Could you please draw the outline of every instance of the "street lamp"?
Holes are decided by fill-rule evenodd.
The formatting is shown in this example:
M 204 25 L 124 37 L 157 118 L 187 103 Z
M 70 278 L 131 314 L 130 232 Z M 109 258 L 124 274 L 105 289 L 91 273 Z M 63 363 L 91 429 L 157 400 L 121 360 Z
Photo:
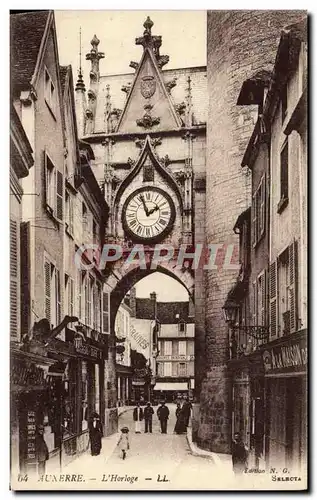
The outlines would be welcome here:
M 229 326 L 231 330 L 230 348 L 231 352 L 231 359 L 236 358 L 238 353 L 238 345 L 236 337 L 236 331 L 239 337 L 240 332 L 245 333 L 246 337 L 250 339 L 251 338 L 261 341 L 268 342 L 269 338 L 269 330 L 267 326 L 257 325 L 248 325 L 248 326 L 236 324 L 237 319 L 237 315 L 240 307 L 238 303 L 231 298 L 227 298 L 227 299 L 223 308 L 222 307 L 225 321 Z

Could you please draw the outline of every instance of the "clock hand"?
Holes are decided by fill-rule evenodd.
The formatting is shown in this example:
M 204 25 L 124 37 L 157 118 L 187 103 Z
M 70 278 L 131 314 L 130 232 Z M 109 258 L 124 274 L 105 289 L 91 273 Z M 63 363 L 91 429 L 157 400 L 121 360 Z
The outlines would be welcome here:
M 149 216 L 149 212 L 146 206 L 144 198 L 141 194 L 140 197 L 140 198 L 143 204 L 144 210 L 146 214 L 146 216 Z
M 150 215 L 156 211 L 160 209 L 159 208 L 157 204 L 156 207 L 150 210 L 147 215 Z

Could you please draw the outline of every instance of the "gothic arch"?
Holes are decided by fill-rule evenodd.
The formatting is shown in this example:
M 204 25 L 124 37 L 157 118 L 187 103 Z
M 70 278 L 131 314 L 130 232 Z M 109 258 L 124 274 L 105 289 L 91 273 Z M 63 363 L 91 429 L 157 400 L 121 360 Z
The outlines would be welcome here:
M 151 269 L 149 265 L 146 269 L 141 269 L 137 264 L 131 269 L 131 265 L 126 271 L 122 265 L 119 269 L 113 270 L 106 281 L 107 288 L 109 289 L 110 295 L 110 326 L 111 332 L 114 332 L 114 326 L 116 314 L 122 300 L 127 292 L 139 281 L 145 277 L 156 272 L 160 272 L 169 276 L 179 282 L 187 291 L 192 301 L 194 302 L 194 275 L 187 269 L 180 268 L 175 261 L 168 262 L 162 262 L 162 264 L 157 266 L 157 269 Z
M 151 142 L 150 136 L 147 134 L 143 148 L 133 168 L 129 173 L 122 181 L 116 193 L 114 200 L 114 207 L 116 211 L 121 197 L 123 193 L 133 179 L 140 171 L 148 155 L 149 156 L 157 172 L 161 174 L 171 188 L 176 194 L 178 199 L 181 212 L 183 212 L 183 197 L 178 185 L 174 178 L 161 163 L 158 159 L 153 149 Z

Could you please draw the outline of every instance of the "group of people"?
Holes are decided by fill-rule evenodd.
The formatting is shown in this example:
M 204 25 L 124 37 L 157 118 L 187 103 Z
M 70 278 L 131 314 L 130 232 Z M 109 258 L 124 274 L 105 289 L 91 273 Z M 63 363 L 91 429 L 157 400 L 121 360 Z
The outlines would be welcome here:
M 135 425 L 135 433 L 141 433 L 141 422 L 144 421 L 144 433 L 152 433 L 152 427 L 154 410 L 149 401 L 143 409 L 138 402 L 133 411 L 133 418 Z M 174 430 L 175 434 L 180 434 L 185 433 L 189 424 L 190 415 L 192 409 L 192 405 L 186 397 L 183 404 L 177 402 L 176 415 L 176 422 Z M 157 410 L 157 416 L 160 423 L 161 431 L 162 435 L 167 433 L 167 427 L 170 411 L 164 402 L 162 402 Z

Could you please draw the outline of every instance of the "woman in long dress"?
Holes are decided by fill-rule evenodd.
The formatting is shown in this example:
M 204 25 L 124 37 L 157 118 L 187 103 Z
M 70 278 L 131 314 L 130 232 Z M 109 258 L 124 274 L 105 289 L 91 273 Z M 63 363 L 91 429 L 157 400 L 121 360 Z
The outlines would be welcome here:
M 102 447 L 102 438 L 103 434 L 102 425 L 98 413 L 94 412 L 91 416 L 91 418 L 89 424 L 89 435 L 91 447 L 91 456 L 95 456 L 99 455 Z
M 174 428 L 174 432 L 177 434 L 181 434 L 185 432 L 186 430 L 185 422 L 184 418 L 184 414 L 182 410 L 181 405 L 180 403 L 177 403 L 177 406 L 175 414 L 176 414 L 176 423 Z

